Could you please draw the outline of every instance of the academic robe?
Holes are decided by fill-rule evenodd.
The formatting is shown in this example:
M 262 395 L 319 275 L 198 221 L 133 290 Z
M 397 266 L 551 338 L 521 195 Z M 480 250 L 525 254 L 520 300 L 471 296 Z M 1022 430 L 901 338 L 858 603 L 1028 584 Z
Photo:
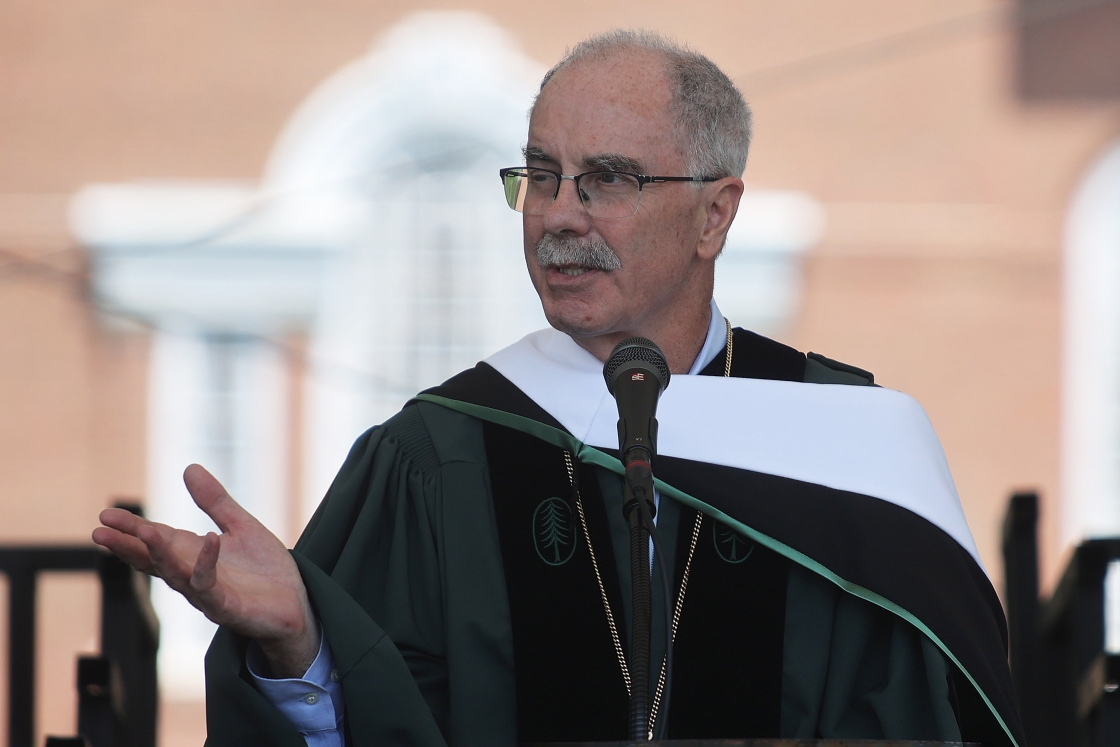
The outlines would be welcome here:
M 345 696 L 348 745 L 512 745 L 526 736 L 517 708 L 527 695 L 519 691 L 510 598 L 510 563 L 505 562 L 486 437 L 504 412 L 544 426 L 563 440 L 563 428 L 493 368 L 483 364 L 412 402 L 389 422 L 362 434 L 293 552 L 335 660 Z M 1005 661 L 1003 619 L 990 608 L 995 593 L 968 568 L 963 573 L 976 588 L 963 596 L 987 606 L 962 622 L 985 628 L 974 651 L 947 658 L 944 642 L 924 622 L 871 593 L 776 540 L 783 562 L 793 558 L 785 572 L 775 733 L 722 735 L 956 740 L 979 739 L 995 744 L 1022 744 Z M 220 629 L 207 656 L 207 745 L 302 745 L 302 739 L 251 685 L 244 665 L 245 639 Z M 733 376 L 831 384 L 870 384 L 870 374 L 815 356 L 809 357 L 748 332 L 736 330 Z M 582 484 L 592 469 L 611 538 L 597 544 L 602 556 L 616 559 L 602 571 L 616 583 L 621 631 L 628 631 L 627 567 L 619 551 L 621 484 L 605 463 L 582 465 Z M 762 541 L 768 536 L 737 520 L 718 495 L 696 505 L 726 525 Z M 661 489 L 667 544 L 678 548 L 682 513 L 667 485 Z M 689 465 L 661 459 L 656 467 L 675 468 L 687 485 Z M 857 577 L 864 559 L 856 552 L 849 568 L 841 559 L 835 565 Z M 722 354 L 704 373 L 722 373 Z M 664 639 L 655 629 L 655 665 Z M 519 437 L 537 439 L 542 432 L 529 427 Z M 809 530 L 808 546 L 819 540 L 819 527 Z M 604 672 L 618 665 L 606 657 Z M 586 738 L 624 738 L 611 733 Z

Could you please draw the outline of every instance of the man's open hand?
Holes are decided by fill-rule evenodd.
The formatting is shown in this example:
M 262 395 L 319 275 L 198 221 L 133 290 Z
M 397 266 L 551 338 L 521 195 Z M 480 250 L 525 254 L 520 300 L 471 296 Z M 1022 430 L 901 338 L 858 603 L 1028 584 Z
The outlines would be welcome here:
M 121 509 L 108 509 L 99 514 L 103 526 L 94 530 L 92 538 L 138 570 L 161 578 L 213 621 L 257 642 L 268 660 L 274 677 L 301 677 L 313 661 L 319 646 L 319 632 L 298 567 L 281 541 L 235 501 L 208 471 L 198 465 L 191 465 L 184 471 L 184 481 L 196 504 L 217 524 L 223 534 L 208 533 L 206 537 L 147 520 Z

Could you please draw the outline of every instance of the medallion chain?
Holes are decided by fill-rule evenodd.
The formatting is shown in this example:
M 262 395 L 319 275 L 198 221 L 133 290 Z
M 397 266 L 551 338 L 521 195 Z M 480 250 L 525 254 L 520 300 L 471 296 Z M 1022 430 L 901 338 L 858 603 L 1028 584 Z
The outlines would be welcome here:
M 698 539 L 702 522 L 703 514 L 697 511 L 690 543 L 689 552 L 675 606 L 672 621 L 672 629 L 670 645 L 675 643 L 682 608 L 689 577 L 691 565 Z M 667 659 L 663 659 L 653 702 L 650 712 L 648 731 L 652 731 L 655 724 L 661 700 L 666 683 L 666 673 Z
M 725 317 L 726 333 L 726 355 L 724 373 L 723 375 L 725 378 L 730 377 L 731 373 L 732 358 L 733 352 L 733 339 L 732 328 L 729 321 Z
M 564 457 L 570 483 L 574 492 L 577 509 L 584 535 L 586 539 L 593 568 L 603 603 L 614 648 L 619 661 L 624 681 L 629 695 L 631 690 L 631 683 L 627 664 L 609 602 L 607 597 L 588 529 L 580 494 L 574 478 L 574 469 L 571 452 L 564 450 Z

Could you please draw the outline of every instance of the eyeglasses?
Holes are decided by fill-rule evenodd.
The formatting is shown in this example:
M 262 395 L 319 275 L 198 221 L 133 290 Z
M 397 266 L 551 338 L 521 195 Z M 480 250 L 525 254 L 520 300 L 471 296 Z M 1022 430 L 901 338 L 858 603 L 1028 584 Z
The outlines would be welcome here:
M 507 202 L 511 209 L 530 215 L 544 215 L 557 197 L 562 180 L 573 180 L 582 205 L 593 218 L 621 218 L 636 214 L 644 185 L 659 182 L 717 182 L 717 177 L 694 177 L 652 176 L 613 171 L 592 171 L 573 176 L 561 174 L 547 169 L 528 167 L 501 168 L 500 173 Z

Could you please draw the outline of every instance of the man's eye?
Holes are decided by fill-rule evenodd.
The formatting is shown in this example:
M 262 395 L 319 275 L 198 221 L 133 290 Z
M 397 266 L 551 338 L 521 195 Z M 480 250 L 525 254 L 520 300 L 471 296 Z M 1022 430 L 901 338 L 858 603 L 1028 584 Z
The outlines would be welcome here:
M 618 184 L 624 182 L 625 178 L 620 174 L 613 172 L 601 172 L 598 176 L 598 181 L 603 184 Z
M 552 175 L 546 172 L 529 171 L 529 179 L 536 183 L 542 183 L 550 181 L 552 179 Z

